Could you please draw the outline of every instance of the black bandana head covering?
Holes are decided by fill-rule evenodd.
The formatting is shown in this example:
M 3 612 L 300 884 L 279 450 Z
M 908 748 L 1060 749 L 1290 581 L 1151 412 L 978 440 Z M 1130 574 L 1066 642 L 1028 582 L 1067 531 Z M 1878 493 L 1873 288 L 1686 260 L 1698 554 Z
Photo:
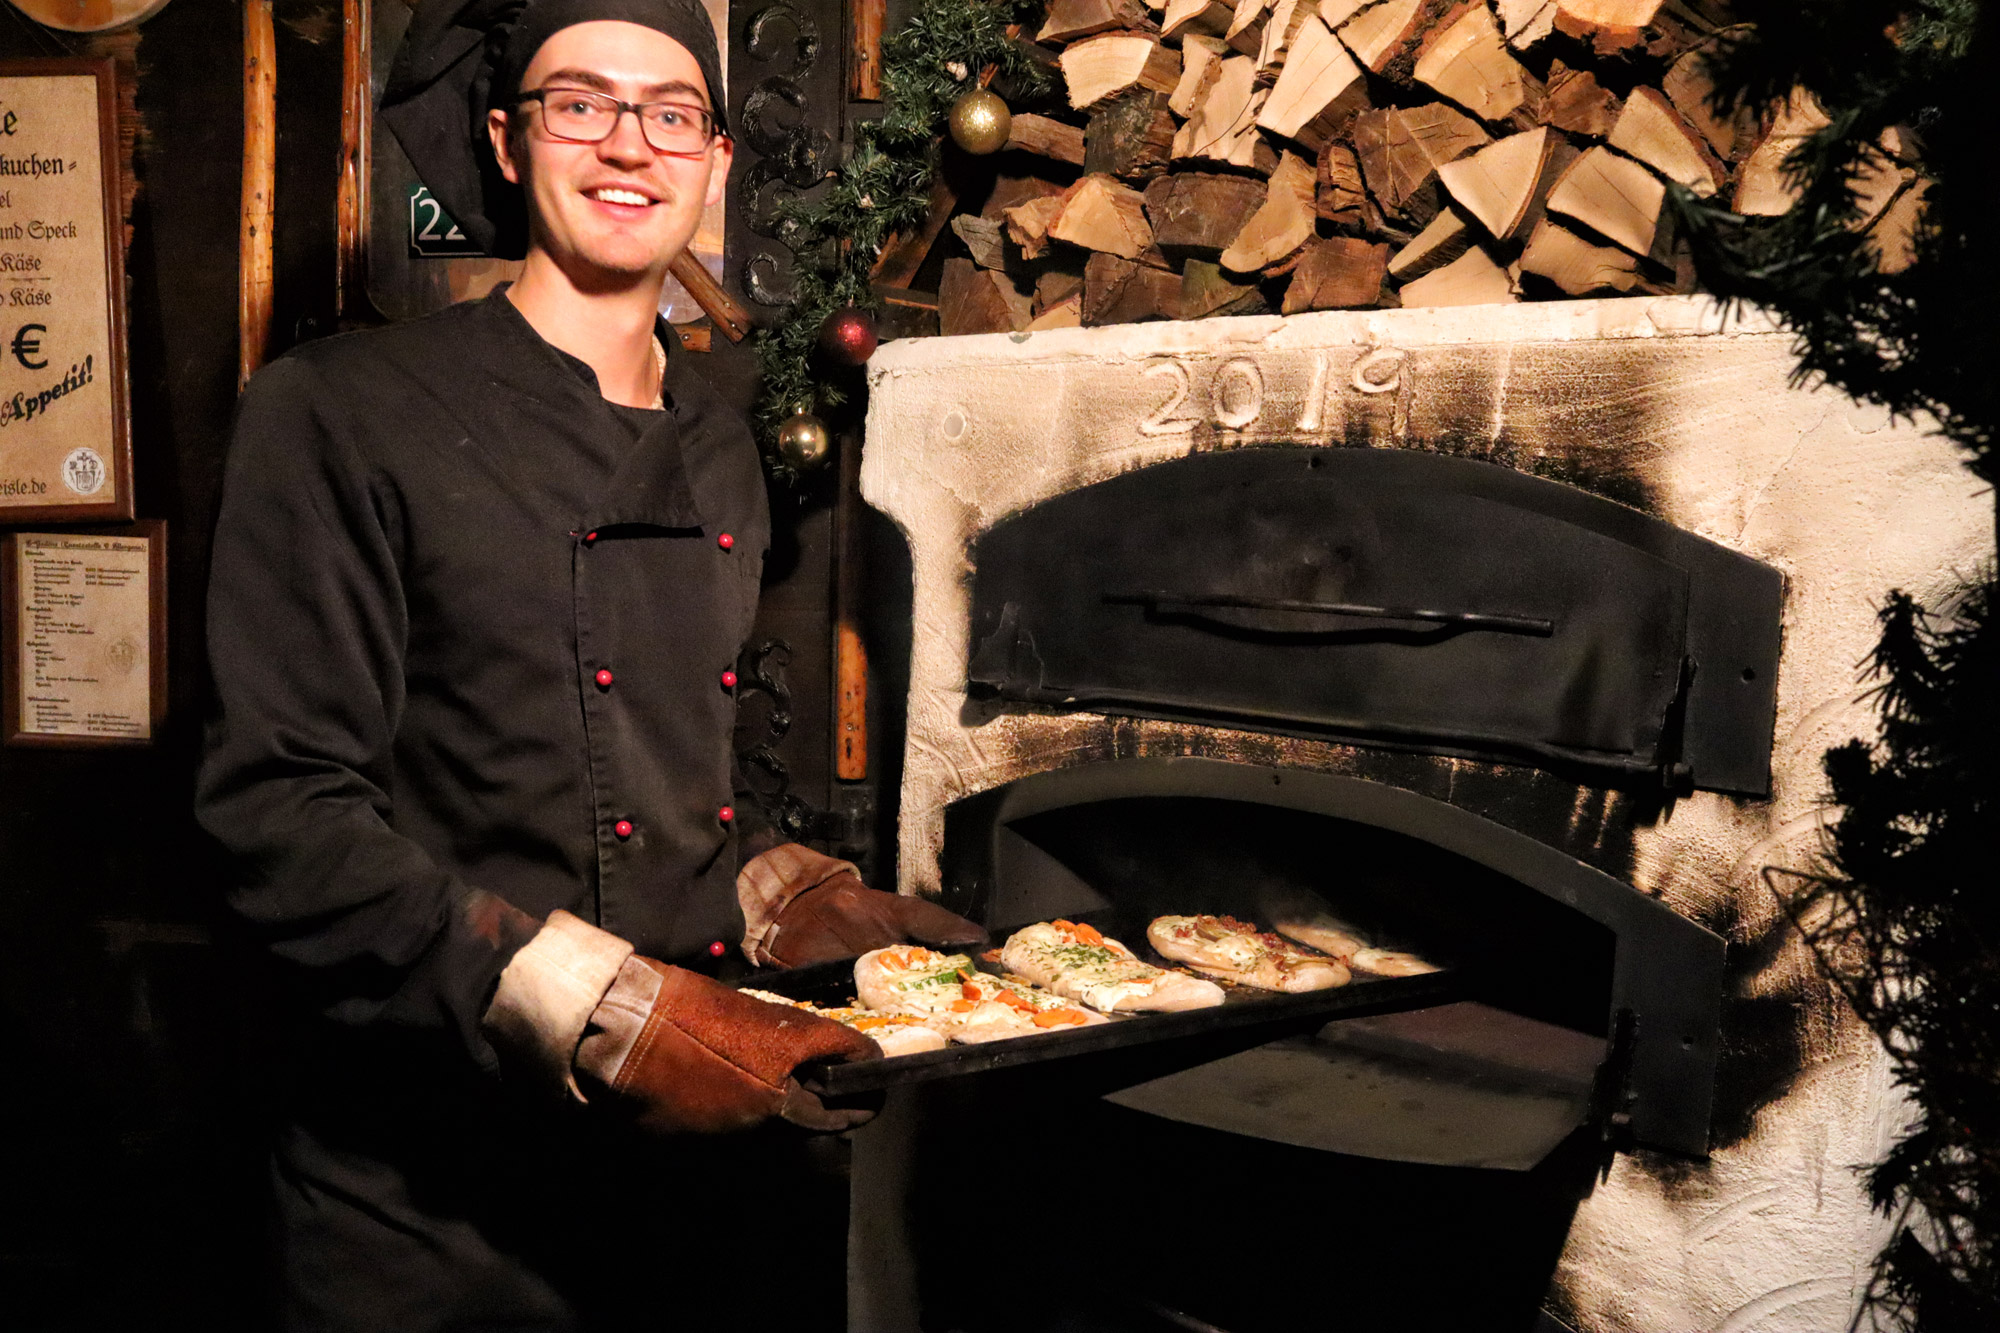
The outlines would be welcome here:
M 717 130 L 726 132 L 719 53 L 714 29 L 700 0 L 420 0 L 394 61 L 381 104 L 381 113 L 432 194 L 472 240 L 492 256 L 514 260 L 527 254 L 528 229 L 523 192 L 501 175 L 487 136 L 486 117 L 491 108 L 513 112 L 522 74 L 550 35 L 575 24 L 601 20 L 624 21 L 655 29 L 680 43 L 692 54 L 703 76 Z

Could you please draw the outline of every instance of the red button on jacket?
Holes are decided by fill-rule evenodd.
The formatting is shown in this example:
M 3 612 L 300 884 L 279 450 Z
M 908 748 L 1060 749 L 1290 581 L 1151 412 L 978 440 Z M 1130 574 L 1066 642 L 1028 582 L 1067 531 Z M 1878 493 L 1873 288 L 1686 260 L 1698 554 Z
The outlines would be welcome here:
M 721 686 L 726 690 L 733 690 L 738 682 L 737 674 L 732 670 L 726 670 L 721 673 L 720 680 Z
M 628 839 L 634 831 L 634 826 L 630 820 L 619 820 L 613 825 L 613 830 L 616 836 L 621 839 Z
M 735 540 L 732 534 L 725 532 L 718 535 L 717 542 L 718 546 L 724 551 L 728 551 L 733 548 Z
M 595 674 L 594 678 L 597 685 L 601 688 L 608 688 L 613 684 L 614 678 L 613 673 L 608 669 L 599 669 Z
M 735 813 L 732 807 L 728 806 L 723 806 L 718 811 L 718 820 L 725 824 L 730 823 L 735 818 Z

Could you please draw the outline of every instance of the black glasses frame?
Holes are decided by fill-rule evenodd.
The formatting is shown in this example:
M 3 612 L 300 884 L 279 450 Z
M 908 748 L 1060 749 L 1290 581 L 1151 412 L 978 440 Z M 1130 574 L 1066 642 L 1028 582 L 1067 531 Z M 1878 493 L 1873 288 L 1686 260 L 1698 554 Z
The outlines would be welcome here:
M 697 157 L 707 152 L 717 138 L 728 138 L 727 132 L 718 128 L 713 112 L 699 105 L 669 101 L 632 103 L 594 89 L 555 87 L 521 91 L 516 98 L 516 105 L 534 102 L 543 106 L 543 131 L 552 138 L 564 142 L 596 144 L 612 137 L 626 112 L 632 113 L 639 124 L 642 137 L 652 151 L 661 155 L 688 158 Z M 603 135 L 593 140 L 555 133 L 547 127 L 546 97 L 558 95 L 580 95 L 598 98 L 616 107 L 616 113 Z M 690 150 L 663 149 L 654 144 L 649 135 L 644 110 L 661 105 L 699 115 L 704 129 L 704 144 L 700 149 Z

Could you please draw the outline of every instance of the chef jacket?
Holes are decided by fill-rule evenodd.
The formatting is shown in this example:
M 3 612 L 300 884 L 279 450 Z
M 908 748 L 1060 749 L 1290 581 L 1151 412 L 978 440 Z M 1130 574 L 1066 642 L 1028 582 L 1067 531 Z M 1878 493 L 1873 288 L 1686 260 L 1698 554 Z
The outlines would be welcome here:
M 419 320 L 309 343 L 258 373 L 242 396 L 214 547 L 207 623 L 215 696 L 197 794 L 198 816 L 242 867 L 229 901 L 291 968 L 313 1007 L 337 1029 L 431 1032 L 490 1069 L 495 1059 L 478 1026 L 500 972 L 525 938 L 490 894 L 537 918 L 561 907 L 664 959 L 692 955 L 742 935 L 736 888 L 738 831 L 749 813 L 733 779 L 731 668 L 751 628 L 770 523 L 759 461 L 741 418 L 718 400 L 665 329 L 664 412 L 641 412 L 607 403 L 587 366 L 543 341 L 502 292 Z

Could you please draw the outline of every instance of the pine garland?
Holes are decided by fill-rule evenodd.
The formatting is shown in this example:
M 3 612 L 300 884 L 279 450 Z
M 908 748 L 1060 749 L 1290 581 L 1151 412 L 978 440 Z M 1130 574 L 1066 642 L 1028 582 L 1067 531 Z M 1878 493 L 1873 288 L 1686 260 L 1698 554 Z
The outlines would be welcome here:
M 819 196 L 780 208 L 780 240 L 797 255 L 794 301 L 776 324 L 758 333 L 757 345 L 764 379 L 753 416 L 767 450 L 780 422 L 797 411 L 836 407 L 846 398 L 839 384 L 814 372 L 813 353 L 826 316 L 843 306 L 880 307 L 869 285 L 869 273 L 890 238 L 924 222 L 939 164 L 939 142 L 952 101 L 976 86 L 976 75 L 989 66 L 1028 89 L 1038 89 L 1046 75 L 1005 29 L 1040 16 L 1041 0 L 924 0 L 919 10 L 881 47 L 885 115 L 857 127 L 854 150 Z

